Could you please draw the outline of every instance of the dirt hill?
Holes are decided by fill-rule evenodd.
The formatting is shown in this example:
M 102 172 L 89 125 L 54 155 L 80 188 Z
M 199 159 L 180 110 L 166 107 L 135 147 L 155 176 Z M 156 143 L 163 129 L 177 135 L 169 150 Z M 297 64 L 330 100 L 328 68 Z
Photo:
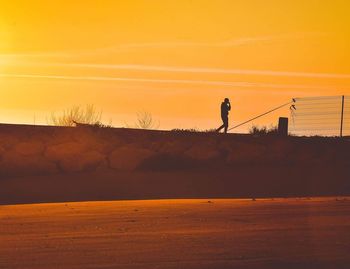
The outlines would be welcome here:
M 239 135 L 229 134 L 153 131 L 105 128 L 73 128 L 17 125 L 0 125 L 0 204 L 15 203 L 127 199 L 177 198 L 224 197 L 260 197 L 334 195 L 350 195 L 350 140 L 335 138 L 312 138 Z

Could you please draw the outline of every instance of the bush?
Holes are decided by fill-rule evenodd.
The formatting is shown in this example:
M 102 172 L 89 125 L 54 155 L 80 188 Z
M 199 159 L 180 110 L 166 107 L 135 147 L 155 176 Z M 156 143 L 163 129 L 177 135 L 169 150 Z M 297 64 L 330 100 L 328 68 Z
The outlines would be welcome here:
M 137 117 L 136 122 L 132 125 L 126 124 L 126 127 L 129 128 L 146 129 L 148 130 L 153 129 L 157 130 L 159 128 L 160 124 L 159 122 L 155 122 L 151 113 L 145 111 L 141 111 L 137 113 Z
M 54 111 L 48 121 L 49 124 L 57 126 L 75 126 L 76 123 L 89 125 L 101 125 L 102 111 L 97 111 L 94 105 L 86 105 L 86 107 L 78 106 L 74 106 L 68 109 L 64 110 L 61 114 L 56 114 Z

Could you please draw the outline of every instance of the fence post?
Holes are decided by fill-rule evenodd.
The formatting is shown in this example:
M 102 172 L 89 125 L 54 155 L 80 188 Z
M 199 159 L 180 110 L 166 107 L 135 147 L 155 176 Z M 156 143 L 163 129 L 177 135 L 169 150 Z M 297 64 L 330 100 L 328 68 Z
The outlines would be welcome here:
M 278 134 L 281 136 L 288 136 L 288 118 L 282 117 L 279 118 L 278 130 Z
M 342 99 L 341 110 L 341 116 L 340 131 L 340 137 L 344 136 L 343 135 L 343 127 L 344 111 L 344 95 L 342 95 Z

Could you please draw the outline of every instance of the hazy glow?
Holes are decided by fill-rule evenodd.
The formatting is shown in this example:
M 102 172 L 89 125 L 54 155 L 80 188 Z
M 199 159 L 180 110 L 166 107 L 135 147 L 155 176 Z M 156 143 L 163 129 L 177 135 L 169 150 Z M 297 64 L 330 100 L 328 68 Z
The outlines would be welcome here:
M 161 128 L 189 127 L 210 128 L 220 124 L 218 107 L 225 96 L 232 98 L 232 121 L 236 123 L 288 100 L 293 97 L 350 94 L 350 16 L 350 5 L 348 1 L 260 0 L 199 0 L 187 1 L 183 0 L 73 1 L 24 1 L 14 0 L 0 2 L 0 121 L 33 123 L 34 113 L 36 123 L 45 123 L 46 116 L 52 111 L 62 110 L 71 105 L 92 103 L 103 109 L 106 120 L 112 119 L 115 126 L 122 126 L 127 121 L 132 121 L 138 111 L 147 110 L 160 120 Z M 275 123 L 279 115 L 289 115 L 287 108 L 258 122 L 264 124 Z

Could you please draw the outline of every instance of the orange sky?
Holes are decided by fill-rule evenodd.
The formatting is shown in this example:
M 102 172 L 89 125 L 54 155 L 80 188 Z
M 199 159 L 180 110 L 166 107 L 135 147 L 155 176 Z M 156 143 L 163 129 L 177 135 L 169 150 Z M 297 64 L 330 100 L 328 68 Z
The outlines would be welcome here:
M 231 124 L 237 123 L 287 101 L 293 97 L 350 94 L 350 1 L 304 0 L 267 0 L 263 1 L 241 0 L 175 0 L 77 1 L 19 1 L 13 0 L 0 2 L 0 122 L 12 122 L 33 123 L 35 114 L 36 123 L 46 123 L 46 117 L 53 111 L 60 111 L 75 104 L 93 104 L 103 110 L 106 122 L 112 119 L 114 126 L 123 126 L 125 122 L 132 122 L 137 112 L 143 110 L 151 112 L 160 123 L 161 129 L 178 128 L 212 128 L 220 124 L 218 108 L 223 97 L 231 97 L 233 107 Z M 278 115 L 288 115 L 287 109 L 256 122 L 262 124 L 276 123 Z M 243 132 L 248 126 L 238 129 Z

